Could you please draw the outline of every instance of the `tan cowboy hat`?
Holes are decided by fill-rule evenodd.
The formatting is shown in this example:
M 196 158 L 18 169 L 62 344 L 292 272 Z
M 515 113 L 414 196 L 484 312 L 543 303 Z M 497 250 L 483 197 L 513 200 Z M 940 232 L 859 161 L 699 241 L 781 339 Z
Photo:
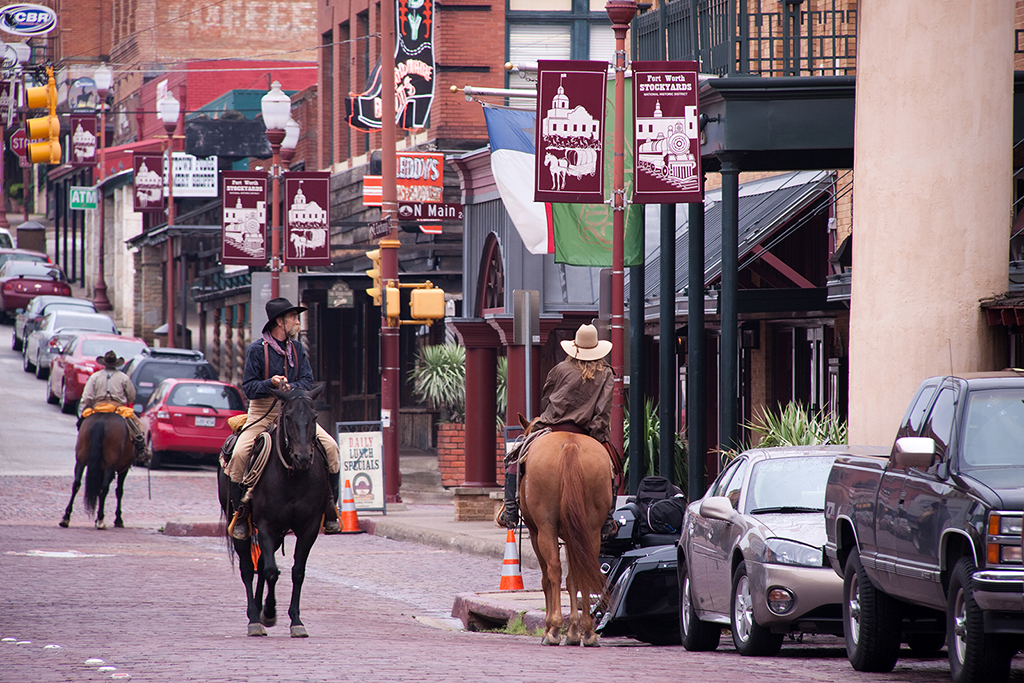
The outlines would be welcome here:
M 612 350 L 612 342 L 605 340 L 599 340 L 597 329 L 594 325 L 584 324 L 577 330 L 574 341 L 564 340 L 560 342 L 562 347 L 566 354 L 575 359 L 585 361 L 594 361 L 605 357 Z
M 125 363 L 125 359 L 118 356 L 113 350 L 108 350 L 104 356 L 96 357 L 96 362 L 101 365 L 109 369 L 114 369 L 121 366 Z

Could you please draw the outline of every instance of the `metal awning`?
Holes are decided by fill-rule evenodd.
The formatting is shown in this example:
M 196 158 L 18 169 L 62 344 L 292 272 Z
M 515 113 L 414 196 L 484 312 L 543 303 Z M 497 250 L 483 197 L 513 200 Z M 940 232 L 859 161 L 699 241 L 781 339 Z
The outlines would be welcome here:
M 791 219 L 831 190 L 834 180 L 833 173 L 826 171 L 805 171 L 790 173 L 742 184 L 739 189 L 739 258 L 741 263 L 756 249 L 786 225 Z M 719 277 L 721 272 L 721 234 L 722 212 L 721 189 L 705 193 L 705 286 Z M 688 214 L 686 205 L 677 205 L 676 250 L 676 297 L 688 287 Z M 645 259 L 645 296 L 649 311 L 652 302 L 656 304 L 660 297 L 660 246 L 647 251 Z M 649 244 L 656 243 L 659 232 L 659 218 L 655 212 L 649 212 L 646 229 Z

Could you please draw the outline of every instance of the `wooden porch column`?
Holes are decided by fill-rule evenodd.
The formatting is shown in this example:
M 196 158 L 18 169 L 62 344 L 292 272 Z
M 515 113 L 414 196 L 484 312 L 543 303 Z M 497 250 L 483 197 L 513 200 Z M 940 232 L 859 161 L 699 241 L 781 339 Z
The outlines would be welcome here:
M 460 319 L 451 323 L 466 350 L 465 435 L 465 478 L 464 487 L 477 488 L 497 488 L 496 473 L 496 430 L 497 350 L 502 343 L 496 331 L 482 319 Z

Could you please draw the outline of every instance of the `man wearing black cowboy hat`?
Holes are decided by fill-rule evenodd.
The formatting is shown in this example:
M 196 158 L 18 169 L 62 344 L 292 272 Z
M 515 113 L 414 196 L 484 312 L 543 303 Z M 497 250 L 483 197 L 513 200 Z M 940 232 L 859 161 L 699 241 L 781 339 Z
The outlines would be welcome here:
M 241 483 L 250 460 L 252 448 L 257 436 L 270 426 L 277 417 L 279 410 L 269 389 L 291 385 L 304 390 L 312 390 L 314 383 L 312 370 L 302 345 L 295 342 L 300 328 L 299 314 L 307 309 L 301 306 L 294 306 L 285 298 L 274 298 L 266 304 L 267 322 L 263 329 L 263 336 L 249 345 L 246 354 L 242 383 L 242 389 L 250 400 L 245 428 L 239 435 L 232 452 L 232 457 L 225 470 L 231 481 L 230 488 L 231 501 L 236 511 L 230 525 L 232 536 L 238 540 L 246 540 L 249 536 L 247 520 L 248 510 L 242 503 L 243 494 Z M 318 440 L 326 453 L 331 491 L 335 508 L 333 516 L 329 510 L 324 525 L 324 531 L 329 534 L 341 532 L 336 508 L 339 497 L 339 449 L 336 441 L 318 424 L 316 430 Z
M 125 360 L 119 357 L 113 350 L 108 350 L 105 355 L 96 358 L 96 362 L 101 365 L 101 369 L 90 376 L 84 388 L 79 407 L 79 414 L 83 416 L 86 410 L 96 411 L 100 404 L 108 404 L 118 407 L 126 406 L 132 408 L 137 393 L 131 381 L 125 373 L 117 369 L 124 364 Z M 149 460 L 143 428 L 137 416 L 132 412 L 130 417 L 125 418 L 135 447 L 137 463 L 145 463 Z

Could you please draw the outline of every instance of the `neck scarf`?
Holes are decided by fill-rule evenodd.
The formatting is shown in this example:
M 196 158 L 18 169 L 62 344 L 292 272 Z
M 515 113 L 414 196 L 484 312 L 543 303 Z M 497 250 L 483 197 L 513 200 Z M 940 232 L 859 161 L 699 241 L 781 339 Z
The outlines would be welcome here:
M 286 346 L 286 350 L 281 348 L 280 343 L 268 332 L 263 334 L 262 338 L 269 346 L 273 350 L 280 355 L 284 356 L 287 361 L 287 365 L 291 367 L 295 367 L 295 357 L 292 345 L 287 341 L 285 342 Z

